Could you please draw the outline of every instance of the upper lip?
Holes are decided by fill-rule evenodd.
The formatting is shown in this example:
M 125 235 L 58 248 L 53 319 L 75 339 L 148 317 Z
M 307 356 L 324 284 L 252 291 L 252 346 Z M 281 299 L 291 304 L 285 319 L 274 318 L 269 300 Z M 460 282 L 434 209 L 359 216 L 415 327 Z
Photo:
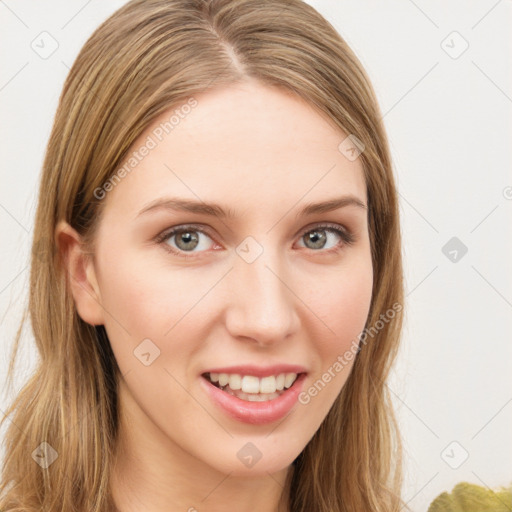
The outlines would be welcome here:
M 202 373 L 218 373 L 235 374 L 248 375 L 258 377 L 263 377 L 282 374 L 283 373 L 306 373 L 307 371 L 304 367 L 299 365 L 281 364 L 266 366 L 261 366 L 249 364 L 250 365 L 239 365 L 227 367 L 218 367 L 206 370 Z

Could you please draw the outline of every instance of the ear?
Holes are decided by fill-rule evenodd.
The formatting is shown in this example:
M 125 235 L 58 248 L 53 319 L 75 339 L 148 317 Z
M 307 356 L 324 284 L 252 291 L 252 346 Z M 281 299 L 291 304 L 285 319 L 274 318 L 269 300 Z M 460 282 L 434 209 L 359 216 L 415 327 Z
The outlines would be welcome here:
M 101 297 L 95 271 L 93 259 L 89 255 L 85 253 L 82 240 L 79 234 L 66 221 L 60 221 L 55 230 L 55 237 L 61 262 L 62 262 L 68 274 L 68 280 L 77 310 L 80 317 L 87 323 L 94 325 L 100 325 L 104 324 L 104 310 L 101 304 Z

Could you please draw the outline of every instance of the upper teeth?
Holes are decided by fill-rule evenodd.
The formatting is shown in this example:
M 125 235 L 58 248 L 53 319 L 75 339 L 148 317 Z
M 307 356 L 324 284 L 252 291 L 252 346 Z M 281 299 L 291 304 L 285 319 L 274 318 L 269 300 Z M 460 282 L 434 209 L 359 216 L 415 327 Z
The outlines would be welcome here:
M 270 376 L 259 378 L 255 376 L 247 375 L 219 373 L 209 373 L 211 382 L 218 382 L 221 387 L 228 385 L 233 390 L 241 390 L 245 393 L 273 393 L 288 388 L 293 384 L 297 377 L 297 373 L 284 373 L 274 376 Z

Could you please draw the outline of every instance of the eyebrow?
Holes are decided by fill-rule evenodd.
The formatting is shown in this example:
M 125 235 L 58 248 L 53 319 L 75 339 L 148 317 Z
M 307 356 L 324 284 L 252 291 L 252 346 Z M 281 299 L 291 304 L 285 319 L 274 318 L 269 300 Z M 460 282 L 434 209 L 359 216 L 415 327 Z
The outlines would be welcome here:
M 231 209 L 226 210 L 218 204 L 192 200 L 168 197 L 154 200 L 138 212 L 137 217 L 156 210 L 184 211 L 189 213 L 202 214 L 220 218 L 235 218 L 236 212 Z M 348 206 L 356 206 L 367 211 L 367 206 L 358 198 L 352 195 L 343 196 L 316 203 L 308 203 L 297 213 L 296 218 L 320 213 L 324 213 L 339 209 Z

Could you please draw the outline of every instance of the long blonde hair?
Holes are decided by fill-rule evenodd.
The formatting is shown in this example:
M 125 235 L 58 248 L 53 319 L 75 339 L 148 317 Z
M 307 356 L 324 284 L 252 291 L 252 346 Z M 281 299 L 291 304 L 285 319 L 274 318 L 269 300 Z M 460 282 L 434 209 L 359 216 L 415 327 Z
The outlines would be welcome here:
M 0 509 L 13 512 L 66 511 L 108 512 L 114 509 L 109 486 L 118 423 L 116 394 L 119 371 L 103 326 L 89 326 L 77 315 L 66 272 L 56 248 L 55 227 L 60 220 L 68 221 L 92 250 L 103 203 L 93 193 L 112 176 L 136 139 L 158 115 L 194 95 L 252 77 L 266 85 L 283 87 L 305 99 L 345 134 L 354 134 L 365 147 L 359 157 L 364 167 L 369 207 L 368 218 L 374 276 L 372 300 L 366 326 L 382 325 L 370 341 L 361 344 L 349 378 L 323 423 L 297 459 L 290 483 L 290 512 L 394 512 L 401 509 L 401 441 L 385 380 L 397 353 L 402 323 L 402 312 L 403 290 L 398 202 L 388 144 L 375 94 L 362 65 L 336 30 L 309 5 L 299 0 L 135 0 L 128 2 L 97 28 L 80 52 L 69 73 L 61 95 L 42 170 L 32 250 L 28 311 L 40 359 L 36 370 L 13 401 L 1 423 L 11 416 L 4 442 L 5 458 L 0 487 Z M 44 448 L 59 456 L 47 469 L 36 463 L 34 452 Z M 14 343 L 8 376 L 11 380 L 26 311 Z M 395 309 L 394 320 L 383 323 L 380 314 Z

